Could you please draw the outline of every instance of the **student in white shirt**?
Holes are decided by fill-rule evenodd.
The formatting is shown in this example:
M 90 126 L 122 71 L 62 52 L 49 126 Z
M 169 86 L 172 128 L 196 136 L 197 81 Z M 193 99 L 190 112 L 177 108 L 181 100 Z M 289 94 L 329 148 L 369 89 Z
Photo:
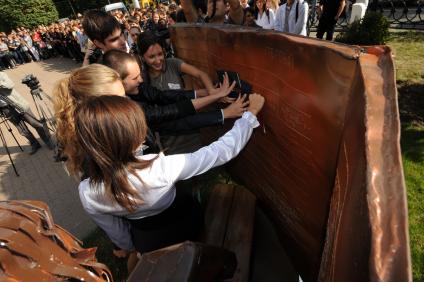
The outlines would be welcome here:
M 300 35 L 307 36 L 307 32 L 306 28 L 308 16 L 308 3 L 303 0 L 288 0 L 285 4 L 281 5 L 277 11 L 276 16 L 274 29 L 280 31 Z
M 146 135 L 147 127 L 143 112 L 139 106 L 130 100 L 120 96 L 105 96 L 95 97 L 81 104 L 76 111 L 75 125 L 77 140 L 89 162 L 90 177 L 79 184 L 79 194 L 83 207 L 89 215 L 108 235 L 111 240 L 126 254 L 134 250 L 142 253 L 150 251 L 186 240 L 195 239 L 201 230 L 203 218 L 200 211 L 193 203 L 193 197 L 181 198 L 174 185 L 178 181 L 204 173 L 214 167 L 222 165 L 238 155 L 248 141 L 254 129 L 259 125 L 256 116 L 263 107 L 264 98 L 257 94 L 250 94 L 249 99 L 250 104 L 247 111 L 235 123 L 233 128 L 215 142 L 193 153 L 164 156 L 164 153 L 144 155 L 140 151 Z
M 264 29 L 273 29 L 275 24 L 275 14 L 273 10 L 267 8 L 266 1 L 267 0 L 256 0 L 256 6 L 258 13 L 257 15 L 256 24 L 260 26 Z

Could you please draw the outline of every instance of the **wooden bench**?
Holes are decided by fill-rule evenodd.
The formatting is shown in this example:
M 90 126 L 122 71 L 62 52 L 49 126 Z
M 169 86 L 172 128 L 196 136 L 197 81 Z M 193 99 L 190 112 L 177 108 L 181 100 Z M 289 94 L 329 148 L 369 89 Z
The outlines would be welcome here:
M 240 186 L 224 184 L 217 184 L 211 193 L 205 213 L 205 233 L 202 243 L 187 242 L 144 254 L 127 281 L 153 281 L 157 282 L 166 281 L 220 281 L 231 276 L 233 277 L 224 281 L 243 282 L 249 281 L 250 267 L 250 261 L 253 233 L 256 199 L 254 195 L 246 189 Z
M 235 253 L 237 258 L 237 267 L 233 277 L 230 281 L 238 281 L 243 282 L 249 280 L 250 260 L 253 234 L 256 198 L 250 191 L 240 186 L 224 184 L 219 184 L 214 187 L 209 200 L 205 215 L 205 237 L 204 242 L 211 245 L 220 246 Z

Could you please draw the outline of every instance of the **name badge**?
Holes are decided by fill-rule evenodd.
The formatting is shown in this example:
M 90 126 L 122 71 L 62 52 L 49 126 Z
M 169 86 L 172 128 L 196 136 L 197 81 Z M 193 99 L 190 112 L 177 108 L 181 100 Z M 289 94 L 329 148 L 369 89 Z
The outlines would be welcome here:
M 168 85 L 169 89 L 173 90 L 177 90 L 181 89 L 181 86 L 179 84 L 173 83 L 168 83 Z

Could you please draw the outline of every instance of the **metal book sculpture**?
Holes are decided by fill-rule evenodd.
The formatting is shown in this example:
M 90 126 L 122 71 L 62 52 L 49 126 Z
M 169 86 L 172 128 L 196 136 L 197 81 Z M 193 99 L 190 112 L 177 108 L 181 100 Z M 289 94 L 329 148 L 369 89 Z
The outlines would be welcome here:
M 96 248 L 85 249 L 81 247 L 81 242 L 65 230 L 54 224 L 53 220 L 48 207 L 45 203 L 37 201 L 6 201 L 0 203 L 0 281 L 7 281 L 113 281 L 111 274 L 106 266 L 97 262 L 95 256 Z
M 411 270 L 407 224 L 406 195 L 401 161 L 399 140 L 400 132 L 393 62 L 390 49 L 386 46 L 362 47 L 344 45 L 268 31 L 231 26 L 176 25 L 171 28 L 172 41 L 177 56 L 216 77 L 216 70 L 231 70 L 239 73 L 241 79 L 251 83 L 254 92 L 262 93 L 267 101 L 259 118 L 263 130 L 257 130 L 246 148 L 230 166 L 231 174 L 254 193 L 275 224 L 281 240 L 297 270 L 305 281 L 411 281 Z M 223 133 L 213 128 L 205 133 L 211 137 Z

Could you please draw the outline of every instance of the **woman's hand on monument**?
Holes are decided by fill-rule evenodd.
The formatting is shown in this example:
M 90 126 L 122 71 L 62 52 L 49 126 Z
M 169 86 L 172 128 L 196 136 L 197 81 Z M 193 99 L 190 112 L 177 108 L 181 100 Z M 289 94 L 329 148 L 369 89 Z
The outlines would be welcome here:
M 224 74 L 223 83 L 219 85 L 221 86 L 218 88 L 218 92 L 214 95 L 218 95 L 218 97 L 225 97 L 231 93 L 231 92 L 234 88 L 236 84 L 235 80 L 230 86 L 228 74 L 226 73 Z
M 239 97 L 231 104 L 226 108 L 223 111 L 224 115 L 224 119 L 241 117 L 240 116 L 247 110 L 247 108 L 249 105 L 249 100 L 246 99 L 246 95 L 241 96 L 240 94 Z
M 254 93 L 249 95 L 249 102 L 248 112 L 249 110 L 252 114 L 257 115 L 261 110 L 263 106 L 265 101 L 264 97 L 259 94 Z

